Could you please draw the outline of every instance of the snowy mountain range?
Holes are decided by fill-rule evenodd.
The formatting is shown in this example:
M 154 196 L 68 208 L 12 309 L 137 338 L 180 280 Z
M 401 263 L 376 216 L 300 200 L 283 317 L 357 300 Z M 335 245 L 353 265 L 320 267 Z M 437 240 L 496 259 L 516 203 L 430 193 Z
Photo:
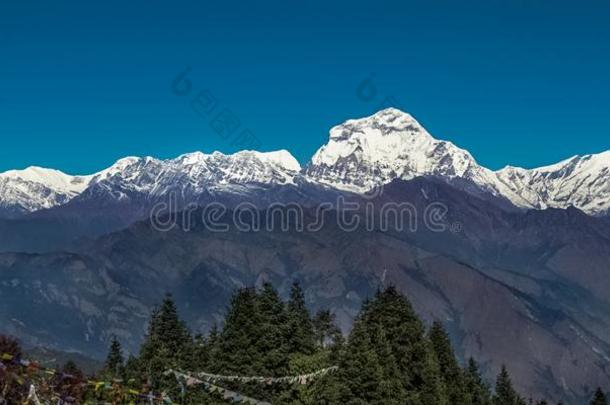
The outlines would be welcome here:
M 529 170 L 510 166 L 496 172 L 479 165 L 470 153 L 447 141 L 435 139 L 411 115 L 389 108 L 364 119 L 350 120 L 331 129 L 329 139 L 303 168 L 288 151 L 267 152 L 243 151 L 232 155 L 193 153 L 166 160 L 149 157 L 126 157 L 101 172 L 86 176 L 71 176 L 54 170 L 35 167 L 0 174 L 0 298 L 0 329 L 35 347 L 46 346 L 64 351 L 103 357 L 110 336 L 118 336 L 131 352 L 139 347 L 150 311 L 165 292 L 172 291 L 194 331 L 205 333 L 218 320 L 235 289 L 271 281 L 285 295 L 294 280 L 302 280 L 310 309 L 330 308 L 346 331 L 364 300 L 386 283 L 396 286 L 412 300 L 415 309 L 427 322 L 443 319 L 461 356 L 477 358 L 489 379 L 505 364 L 513 371 L 514 382 L 521 391 L 567 403 L 584 403 L 592 387 L 610 385 L 610 276 L 610 151 L 595 155 L 578 156 L 550 166 Z M 376 210 L 386 203 L 410 202 L 421 213 L 435 200 L 448 206 L 445 223 L 461 225 L 450 232 L 434 232 L 419 215 L 414 233 L 392 228 L 371 232 L 366 226 L 348 233 L 333 219 L 314 232 L 302 232 L 295 227 L 245 232 L 231 225 L 228 232 L 216 233 L 197 223 L 160 230 L 148 219 L 160 202 L 166 203 L 168 195 L 176 195 L 178 211 L 186 202 L 202 206 L 214 201 L 232 207 L 244 201 L 263 208 L 275 203 L 300 203 L 307 218 L 314 218 L 319 203 L 336 200 L 337 195 L 372 204 Z M 218 219 L 234 226 L 233 211 Z M 168 211 L 154 213 L 163 220 Z
M 518 208 L 535 209 L 576 207 L 591 215 L 608 215 L 610 208 L 610 151 L 594 155 L 576 156 L 554 165 L 535 169 L 508 167 L 498 171 L 492 171 L 478 164 L 471 154 L 450 142 L 435 139 L 409 114 L 390 108 L 365 118 L 348 121 L 331 129 L 329 141 L 317 151 L 304 169 L 288 151 L 265 152 L 243 151 L 228 156 L 218 152 L 207 154 L 198 152 L 187 154 L 168 160 L 132 157 L 122 159 L 101 172 L 86 176 L 71 176 L 56 170 L 31 167 L 21 171 L 13 170 L 0 174 L 0 216 L 13 217 L 64 205 L 77 197 L 104 198 L 118 201 L 133 198 L 156 199 L 173 191 L 187 200 L 196 201 L 200 193 L 241 193 L 262 186 L 313 184 L 345 192 L 363 193 L 397 179 L 408 180 L 422 176 L 436 177 L 474 194 L 487 194 L 505 200 Z
M 86 176 L 72 176 L 55 170 L 32 167 L 19 171 L 10 171 L 0 174 L 0 212 L 4 211 L 6 216 L 15 217 L 24 214 L 64 205 L 76 197 L 107 198 L 119 201 L 132 198 L 136 195 L 150 199 L 166 195 L 173 190 L 180 195 L 193 198 L 204 192 L 239 190 L 242 186 L 251 187 L 258 185 L 291 184 L 301 169 L 299 164 L 293 156 L 286 151 L 269 152 L 243 151 L 228 156 L 218 152 L 207 155 L 199 152 L 186 154 L 170 160 L 161 160 L 150 157 L 129 157 L 121 159 L 109 168 L 95 174 Z

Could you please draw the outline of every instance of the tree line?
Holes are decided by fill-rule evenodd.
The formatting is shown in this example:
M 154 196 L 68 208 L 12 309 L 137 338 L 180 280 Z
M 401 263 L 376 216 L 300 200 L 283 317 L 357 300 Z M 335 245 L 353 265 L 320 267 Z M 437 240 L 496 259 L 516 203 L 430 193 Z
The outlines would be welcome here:
M 228 404 L 218 393 L 209 392 L 196 385 L 186 388 L 179 384 L 174 376 L 164 373 L 169 369 L 229 375 L 276 377 L 303 374 L 337 366 L 337 371 L 320 376 L 308 384 L 265 384 L 235 381 L 223 383 L 223 387 L 272 404 L 333 405 L 337 404 L 414 405 L 540 405 L 549 404 L 544 400 L 525 399 L 514 387 L 507 367 L 502 367 L 493 386 L 485 381 L 475 360 L 471 358 L 461 365 L 454 351 L 448 334 L 440 322 L 434 322 L 429 329 L 416 314 L 408 300 L 393 287 L 378 291 L 374 297 L 364 302 L 348 336 L 344 337 L 336 324 L 334 314 L 327 310 L 321 310 L 312 316 L 306 306 L 304 294 L 298 283 L 293 284 L 288 301 L 283 301 L 272 285 L 266 282 L 260 289 L 246 288 L 236 291 L 231 300 L 224 320 L 205 335 L 192 335 L 180 317 L 171 295 L 167 295 L 151 315 L 146 334 L 138 354 L 125 359 L 119 340 L 112 338 L 104 367 L 96 377 L 108 381 L 119 381 L 122 385 L 100 390 L 67 381 L 45 381 L 49 389 L 60 393 L 65 403 L 84 403 L 88 401 L 105 401 L 115 404 L 151 402 L 144 399 L 128 398 L 120 387 L 130 386 L 142 391 L 165 392 L 175 403 L 215 405 Z M 0 397 L 9 403 L 22 403 L 27 396 L 27 385 L 12 382 L 9 366 L 0 371 Z M 0 353 L 20 353 L 20 348 L 14 340 L 0 337 Z M 591 400 L 591 405 L 607 405 L 606 394 L 599 388 Z M 73 364 L 64 366 L 73 375 L 83 375 Z

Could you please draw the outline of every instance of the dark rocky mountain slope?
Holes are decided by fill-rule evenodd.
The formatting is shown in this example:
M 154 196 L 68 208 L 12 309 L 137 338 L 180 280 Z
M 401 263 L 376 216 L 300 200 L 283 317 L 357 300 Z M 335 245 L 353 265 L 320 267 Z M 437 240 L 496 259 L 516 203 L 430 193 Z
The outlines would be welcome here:
M 178 227 L 159 233 L 149 221 L 139 222 L 123 230 L 79 245 L 72 253 L 23 254 L 7 253 L 0 255 L 0 321 L 3 330 L 21 337 L 28 345 L 43 345 L 100 357 L 104 352 L 110 335 L 117 335 L 131 351 L 136 349 L 141 340 L 149 312 L 167 290 L 173 293 L 192 330 L 205 332 L 221 315 L 234 289 L 271 280 L 285 295 L 292 281 L 298 278 L 305 288 L 307 301 L 313 310 L 328 307 L 334 310 L 343 328 L 348 329 L 363 300 L 383 285 L 394 284 L 411 299 L 419 314 L 429 321 L 439 319 L 448 327 L 461 357 L 473 356 L 482 363 L 489 377 L 495 375 L 503 363 L 508 365 L 519 388 L 526 394 L 576 402 L 590 393 L 594 386 L 610 386 L 610 247 L 610 226 L 606 220 L 588 216 L 575 209 L 531 211 L 504 210 L 488 199 L 482 199 L 434 179 L 418 178 L 407 182 L 396 181 L 383 188 L 383 192 L 369 199 L 349 195 L 346 200 L 360 203 L 360 218 L 388 213 L 388 204 L 408 203 L 416 229 L 363 225 L 352 231 L 340 225 L 341 211 L 328 211 L 321 229 L 301 232 L 292 218 L 285 231 L 277 222 L 273 229 L 245 232 L 234 227 L 233 211 L 228 211 L 217 220 L 230 225 L 226 232 L 215 232 L 196 220 L 188 230 Z M 302 209 L 306 224 L 314 223 L 319 213 L 312 205 Z M 271 212 L 260 212 L 260 224 L 266 224 Z M 430 226 L 430 216 L 441 229 Z M 201 211 L 195 211 L 192 218 L 201 218 Z M 448 212 L 436 218 L 445 206 Z

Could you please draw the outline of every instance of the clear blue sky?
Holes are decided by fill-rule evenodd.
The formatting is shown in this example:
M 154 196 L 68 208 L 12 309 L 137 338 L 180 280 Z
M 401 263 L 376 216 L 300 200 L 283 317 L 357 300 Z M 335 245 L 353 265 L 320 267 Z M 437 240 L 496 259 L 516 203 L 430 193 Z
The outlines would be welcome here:
M 232 152 L 237 148 L 212 130 L 208 118 L 198 116 L 190 107 L 188 97 L 173 94 L 170 82 L 187 66 L 191 67 L 192 92 L 208 89 L 218 100 L 218 108 L 228 108 L 261 140 L 263 150 L 288 149 L 304 163 L 327 138 L 328 129 L 341 121 L 370 114 L 389 96 L 421 121 L 436 138 L 448 139 L 472 152 L 479 162 L 494 169 L 509 164 L 530 167 L 551 163 L 575 154 L 592 153 L 610 149 L 610 1 L 487 0 L 476 2 L 438 1 L 349 1 L 290 2 L 138 1 L 27 1 L 1 2 L 0 11 L 0 170 L 36 165 L 55 167 L 70 173 L 94 172 L 127 155 L 149 155 L 164 158 L 195 150 Z M 358 97 L 359 84 L 371 76 L 377 93 Z

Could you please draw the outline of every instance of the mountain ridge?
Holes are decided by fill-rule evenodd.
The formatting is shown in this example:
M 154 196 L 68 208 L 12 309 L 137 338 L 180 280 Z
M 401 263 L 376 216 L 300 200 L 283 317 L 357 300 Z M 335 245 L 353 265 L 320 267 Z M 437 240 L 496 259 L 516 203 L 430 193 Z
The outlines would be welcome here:
M 504 362 L 514 371 L 515 383 L 526 393 L 576 403 L 574 399 L 586 395 L 588 383 L 605 386 L 610 380 L 610 337 L 607 332 L 610 321 L 608 262 L 610 255 L 610 222 L 584 214 L 576 209 L 550 209 L 542 211 L 504 211 L 491 202 L 469 194 L 438 179 L 421 177 L 407 181 L 397 180 L 385 187 L 383 194 L 373 197 L 350 195 L 382 208 L 388 202 L 411 202 L 419 213 L 432 201 L 440 201 L 449 208 L 445 222 L 465 224 L 460 232 L 435 232 L 426 228 L 419 216 L 415 233 L 394 227 L 382 232 L 360 228 L 348 233 L 330 216 L 319 231 L 301 232 L 294 227 L 246 232 L 234 227 L 218 234 L 197 221 L 187 231 L 178 226 L 164 232 L 143 220 L 77 248 L 74 252 L 36 254 L 0 253 L 0 292 L 8 304 L 0 308 L 0 323 L 29 344 L 42 344 L 60 349 L 102 356 L 109 336 L 117 335 L 129 350 L 136 349 L 146 329 L 147 315 L 164 292 L 172 291 L 194 331 L 209 331 L 235 289 L 269 280 L 285 295 L 294 279 L 300 280 L 311 308 L 331 307 L 344 330 L 348 329 L 362 301 L 384 283 L 393 284 L 411 299 L 418 313 L 428 321 L 442 320 L 453 333 L 461 358 L 476 357 L 492 377 Z M 227 211 L 223 219 L 231 225 L 233 216 Z M 539 374 L 538 370 L 552 370 L 551 374 Z M 304 209 L 306 216 L 318 211 Z M 59 320 L 51 326 L 46 319 Z
M 138 194 L 138 198 L 150 199 L 174 192 L 196 202 L 197 196 L 207 191 L 246 193 L 250 187 L 309 182 L 342 191 L 361 194 L 382 186 L 396 179 L 407 180 L 422 176 L 434 176 L 459 186 L 465 179 L 464 190 L 477 195 L 485 194 L 502 199 L 520 209 L 568 208 L 573 205 L 590 215 L 603 216 L 610 213 L 610 151 L 589 155 L 575 156 L 555 164 L 531 169 L 510 166 L 494 171 L 481 166 L 469 152 L 450 142 L 436 139 L 410 115 L 394 108 L 387 108 L 365 118 L 349 120 L 330 129 L 329 142 L 321 147 L 304 167 L 286 150 L 268 152 L 242 151 L 231 154 L 195 152 L 164 160 L 148 157 L 126 157 L 100 172 L 85 176 L 71 176 L 55 170 L 32 167 L 24 170 L 0 173 L 0 216 L 13 217 L 62 206 L 79 197 L 99 198 L 101 194 L 118 201 L 130 197 L 130 193 Z

